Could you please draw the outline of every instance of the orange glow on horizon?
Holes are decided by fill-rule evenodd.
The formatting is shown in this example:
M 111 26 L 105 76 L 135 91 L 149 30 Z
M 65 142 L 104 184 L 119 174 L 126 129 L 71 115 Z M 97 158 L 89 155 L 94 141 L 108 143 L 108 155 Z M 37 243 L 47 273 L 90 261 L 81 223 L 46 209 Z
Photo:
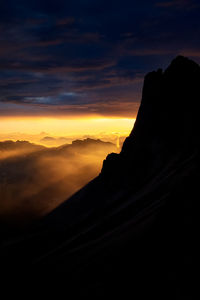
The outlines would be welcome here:
M 113 134 L 121 136 L 122 135 L 128 135 L 133 127 L 135 119 L 127 118 L 101 117 L 67 118 L 40 117 L 5 117 L 0 119 L 0 139 L 13 139 L 9 136 L 14 133 L 18 136 L 19 135 L 18 139 L 23 139 L 23 134 L 31 135 L 40 134 L 42 131 L 48 135 L 57 136 L 76 136 L 93 135 L 99 137 L 103 134 L 111 135 Z

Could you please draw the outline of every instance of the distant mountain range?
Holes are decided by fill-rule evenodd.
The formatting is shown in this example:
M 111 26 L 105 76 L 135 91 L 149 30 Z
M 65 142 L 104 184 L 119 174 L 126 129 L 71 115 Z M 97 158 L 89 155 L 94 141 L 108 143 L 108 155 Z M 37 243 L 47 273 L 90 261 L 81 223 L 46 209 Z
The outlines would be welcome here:
M 19 140 L 15 142 L 11 140 L 7 140 L 5 141 L 1 141 L 0 144 L 0 151 L 10 151 L 17 150 L 34 151 L 44 149 L 44 147 L 43 146 L 34 144 L 27 141 L 23 141 Z
M 56 137 L 46 136 L 44 137 L 39 141 L 43 144 L 53 146 L 51 145 L 55 146 L 59 146 L 60 145 L 69 143 L 69 138 L 61 137 Z
M 197 220 L 194 216 L 200 194 L 199 189 L 199 169 L 200 143 L 199 134 L 200 68 L 198 64 L 184 57 L 176 57 L 165 71 L 160 70 L 149 73 L 145 77 L 141 104 L 135 125 L 130 135 L 125 141 L 120 154 L 110 154 L 104 162 L 100 175 L 43 219 L 37 225 L 3 248 L 2 255 L 5 266 L 4 273 L 10 279 L 11 270 L 14 277 L 19 276 L 19 269 L 28 275 L 35 287 L 40 281 L 51 292 L 53 285 L 66 296 L 73 292 L 73 297 L 89 297 L 95 299 L 168 299 L 193 299 L 194 285 L 193 275 L 196 258 L 194 251 L 194 243 L 198 235 L 194 236 Z
M 14 223 L 29 222 L 38 217 L 47 213 L 57 206 L 96 176 L 99 174 L 102 166 L 103 160 L 108 153 L 118 150 L 114 144 L 98 140 L 87 139 L 83 140 L 76 140 L 69 144 L 63 145 L 59 147 L 47 148 L 40 145 L 33 144 L 26 141 L 10 141 L 0 142 L 0 219 L 5 221 Z

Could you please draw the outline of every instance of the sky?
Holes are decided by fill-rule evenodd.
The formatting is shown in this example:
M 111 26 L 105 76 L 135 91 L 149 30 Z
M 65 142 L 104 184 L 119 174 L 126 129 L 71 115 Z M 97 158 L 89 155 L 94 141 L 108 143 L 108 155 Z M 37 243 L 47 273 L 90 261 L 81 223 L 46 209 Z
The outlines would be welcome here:
M 0 126 L 1 132 L 19 131 L 23 132 L 30 131 L 36 119 L 41 125 L 38 131 L 47 130 L 53 131 L 56 127 L 69 130 L 70 126 L 62 120 L 77 120 L 76 126 L 71 129 L 80 128 L 85 121 L 89 120 L 91 130 L 98 131 L 94 119 L 105 120 L 110 119 L 112 130 L 120 131 L 120 124 L 124 124 L 124 120 L 135 119 L 140 102 L 144 75 L 148 72 L 160 68 L 166 68 L 174 57 L 181 54 L 200 62 L 200 2 L 196 0 L 122 0 L 55 0 L 1 0 L 0 7 Z M 127 122 L 127 127 L 121 131 L 125 132 L 130 129 L 130 122 Z M 107 122 L 102 122 L 102 130 L 106 130 Z M 25 119 L 24 126 L 20 127 Z

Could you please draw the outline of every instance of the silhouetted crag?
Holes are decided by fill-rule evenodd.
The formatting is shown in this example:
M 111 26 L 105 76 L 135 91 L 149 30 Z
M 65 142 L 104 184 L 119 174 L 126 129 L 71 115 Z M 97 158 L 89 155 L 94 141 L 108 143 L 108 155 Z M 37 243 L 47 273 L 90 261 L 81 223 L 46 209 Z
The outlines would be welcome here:
M 19 276 L 19 268 L 38 279 L 48 279 L 48 290 L 49 282 L 58 283 L 65 289 L 66 296 L 72 290 L 74 295 L 91 296 L 95 299 L 103 299 L 107 296 L 114 300 L 118 295 L 123 299 L 161 299 L 193 299 L 194 285 L 193 275 L 194 249 L 194 229 L 195 225 L 193 213 L 196 209 L 199 198 L 199 135 L 200 67 L 189 59 L 178 56 L 164 72 L 160 70 L 147 74 L 144 81 L 143 96 L 134 129 L 124 143 L 121 154 L 110 154 L 104 162 L 102 171 L 99 176 L 39 223 L 38 227 L 29 232 L 18 242 L 14 242 L 12 246 L 6 247 L 4 259 L 7 268 L 8 260 L 14 274 Z

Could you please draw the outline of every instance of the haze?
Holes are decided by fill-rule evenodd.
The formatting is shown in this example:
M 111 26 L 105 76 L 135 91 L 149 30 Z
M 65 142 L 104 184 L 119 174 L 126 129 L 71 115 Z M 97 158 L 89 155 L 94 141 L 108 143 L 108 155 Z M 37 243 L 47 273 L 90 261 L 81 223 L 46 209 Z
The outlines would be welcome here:
M 88 139 L 82 140 L 76 140 L 71 144 L 62 146 L 55 148 L 47 148 L 43 146 L 34 144 L 24 141 L 20 141 L 14 142 L 10 141 L 0 142 L 0 215 L 1 221 L 16 223 L 29 222 L 36 218 L 46 214 L 65 200 L 91 180 L 98 175 L 101 170 L 103 161 L 109 152 L 118 152 L 121 148 L 117 148 L 115 144 L 92 139 Z

